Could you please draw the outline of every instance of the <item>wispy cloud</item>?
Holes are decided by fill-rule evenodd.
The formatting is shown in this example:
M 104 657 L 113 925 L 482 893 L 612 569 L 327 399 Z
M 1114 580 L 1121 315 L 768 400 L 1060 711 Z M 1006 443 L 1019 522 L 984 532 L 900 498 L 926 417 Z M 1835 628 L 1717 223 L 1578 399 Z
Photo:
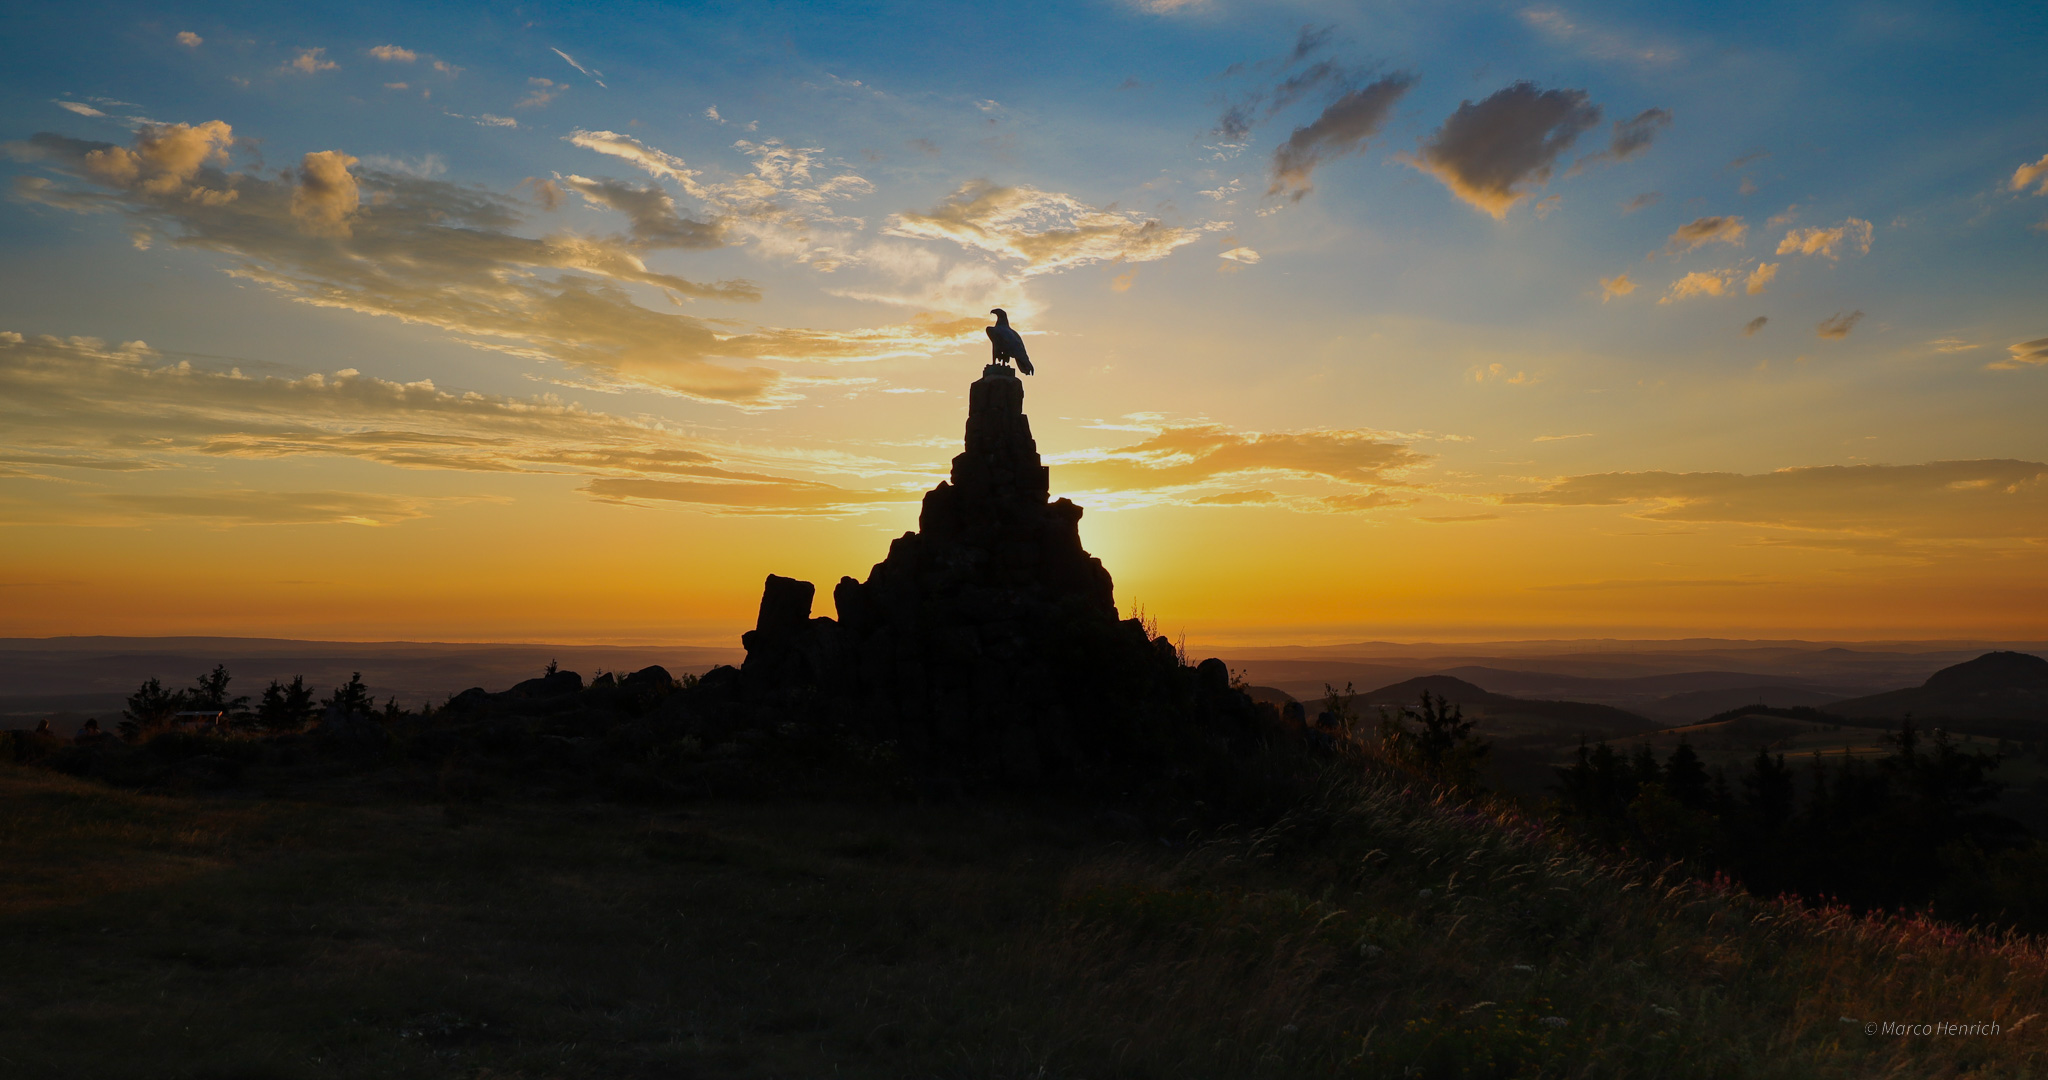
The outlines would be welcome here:
M 366 49 L 366 54 L 376 59 L 388 62 L 396 62 L 411 63 L 417 61 L 418 55 L 415 51 L 392 44 L 386 44 Z
M 1665 522 L 1723 523 L 1837 534 L 1870 541 L 1880 550 L 1894 550 L 1910 540 L 1936 540 L 1975 546 L 2048 539 L 2048 464 L 2017 460 L 1970 460 L 1921 464 L 1796 467 L 1760 474 L 1723 473 L 1619 472 L 1566 477 L 1535 491 L 1498 495 L 1508 505 L 1624 507 L 1636 517 Z
M 1788 232 L 1776 249 L 1777 254 L 1818 255 L 1836 261 L 1842 253 L 1852 251 L 1858 254 L 1868 254 L 1872 244 L 1874 230 L 1871 222 L 1851 217 L 1836 226 L 1795 229 Z
M 602 80 L 602 73 L 586 67 L 561 49 L 551 47 L 551 51 L 553 51 L 572 67 L 589 78 L 599 86 L 609 89 Z
M 802 459 L 693 438 L 655 421 L 594 412 L 548 397 L 527 399 L 444 390 L 425 380 L 402 384 L 354 372 L 254 377 L 160 354 L 139 342 L 112 347 L 88 338 L 60 339 L 0 331 L 0 422 L 10 431 L 11 461 L 36 476 L 62 467 L 112 472 L 189 470 L 194 488 L 226 461 L 314 457 L 349 458 L 403 469 L 586 476 L 598 496 L 692 502 L 709 511 L 756 513 L 779 508 L 810 513 L 915 497 L 915 492 L 847 490 L 812 478 L 776 474 Z M 277 521 L 320 521 L 417 516 L 418 503 L 399 503 L 342 513 L 339 494 L 282 503 L 264 493 L 194 491 L 153 501 L 122 496 L 135 513 Z M 615 486 L 626 481 L 672 481 L 703 486 L 694 498 L 678 498 L 683 488 Z M 800 492 L 802 499 L 772 497 L 774 492 Z
M 1522 11 L 1522 17 L 1527 24 L 1553 40 L 1570 45 L 1595 59 L 1624 60 L 1644 65 L 1664 66 L 1678 61 L 1682 55 L 1676 47 L 1646 42 L 1626 32 L 1590 24 L 1555 7 L 1530 7 Z
M 1855 326 L 1862 318 L 1864 313 L 1858 309 L 1845 314 L 1839 312 L 1823 320 L 1817 325 L 1816 332 L 1820 338 L 1828 340 L 1841 340 L 1849 336 Z
M 1312 123 L 1296 128 L 1275 153 L 1268 195 L 1283 194 L 1297 202 L 1312 190 L 1311 174 L 1322 162 L 1362 151 L 1368 139 L 1380 131 L 1396 103 L 1415 85 L 1415 77 L 1399 72 L 1341 96 L 1325 108 Z
M 299 492 L 233 489 L 185 492 L 105 492 L 91 497 L 125 516 L 194 519 L 222 525 L 333 525 L 385 526 L 427 516 L 422 499 L 378 493 L 333 491 Z
M 654 176 L 676 182 L 686 194 L 708 208 L 731 243 L 750 243 L 759 253 L 805 263 L 827 272 L 856 259 L 849 249 L 853 235 L 864 223 L 838 214 L 833 205 L 873 192 L 872 182 L 828 162 L 822 148 L 790 146 L 773 137 L 757 142 L 741 139 L 733 146 L 750 160 L 751 170 L 714 182 L 702 170 L 690 168 L 681 158 L 616 132 L 578 130 L 565 137 L 575 145 L 629 162 Z
M 236 138 L 225 123 L 145 129 L 131 148 L 43 134 L 10 149 L 83 183 L 65 186 L 31 175 L 16 193 L 71 210 L 117 210 L 158 236 L 231 257 L 230 273 L 304 303 L 435 326 L 465 342 L 520 358 L 561 362 L 597 382 L 649 387 L 710 401 L 761 407 L 787 398 L 786 379 L 760 361 L 829 361 L 930 354 L 960 339 L 966 330 L 943 320 L 855 330 L 753 329 L 640 307 L 622 286 L 641 284 L 681 298 L 744 302 L 759 297 L 757 288 L 744 280 L 706 284 L 649 268 L 630 243 L 564 233 L 529 238 L 514 231 L 520 220 L 517 203 L 476 189 L 412 176 L 355 170 L 352 156 L 336 150 L 310 153 L 289 177 L 263 171 L 227 172 L 225 150 Z
M 1624 272 L 1612 278 L 1604 278 L 1600 279 L 1603 303 L 1618 296 L 1626 296 L 1634 292 L 1638 286 Z
M 515 103 L 515 108 L 544 108 L 568 90 L 567 85 L 544 78 L 528 78 L 529 91 L 526 97 Z
M 1429 456 L 1368 431 L 1240 432 L 1217 425 L 1158 425 L 1146 439 L 1120 448 L 1074 452 L 1049 459 L 1062 489 L 1096 493 L 1115 505 L 1140 505 L 1162 501 L 1212 505 L 1275 503 L 1313 512 L 1348 512 L 1410 501 L 1413 488 L 1405 479 L 1408 472 L 1428 462 Z M 1293 481 L 1308 486 L 1285 495 L 1266 488 L 1245 490 L 1246 481 Z
M 628 218 L 633 242 L 644 247 L 711 248 L 723 245 L 723 229 L 718 223 L 693 220 L 680 214 L 672 197 L 657 186 L 636 186 L 609 179 L 593 179 L 571 174 L 560 179 L 560 185 L 576 192 L 592 205 L 620 212 Z
M 883 230 L 888 236 L 947 241 L 1022 264 L 1025 274 L 1041 274 L 1104 261 L 1145 262 L 1158 260 L 1203 235 L 1199 229 L 1169 226 L 1143 214 L 1091 206 L 1072 196 L 1023 186 L 999 186 L 983 179 L 962 184 L 941 204 L 925 212 L 905 212 L 892 216 Z
M 1986 365 L 1990 370 L 2023 370 L 2048 365 L 2048 337 L 2012 344 L 2007 347 L 2008 357 Z
M 1710 243 L 1724 243 L 1740 247 L 1746 241 L 1747 227 L 1742 218 L 1735 216 L 1710 216 L 1700 218 L 1679 227 L 1667 240 L 1665 251 L 1672 254 L 1688 252 Z

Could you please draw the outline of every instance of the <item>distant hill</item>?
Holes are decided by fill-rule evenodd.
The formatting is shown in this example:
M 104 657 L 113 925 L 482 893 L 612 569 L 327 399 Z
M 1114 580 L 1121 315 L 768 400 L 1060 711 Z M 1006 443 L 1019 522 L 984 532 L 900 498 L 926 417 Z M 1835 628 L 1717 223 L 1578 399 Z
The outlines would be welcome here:
M 1798 707 L 1818 707 L 1841 699 L 1841 693 L 1798 685 L 1766 684 L 1703 690 L 1674 694 L 1643 707 L 1642 712 L 1658 719 L 1698 720 L 1745 706 L 1765 706 L 1782 709 Z
M 1966 722 L 2007 721 L 2048 727 L 2048 659 L 2025 653 L 1998 650 L 1935 672 L 1921 686 L 1834 702 L 1822 707 L 1824 711 L 1854 718 L 1900 719 L 1910 714 L 1917 722 L 1958 721 Z
M 1467 716 L 1482 721 L 1478 729 L 1489 736 L 1612 737 L 1657 730 L 1660 725 L 1641 716 L 1611 706 L 1571 701 L 1526 699 L 1493 693 L 1465 680 L 1444 674 L 1409 679 L 1354 696 L 1351 700 L 1357 706 L 1373 709 L 1416 705 L 1425 691 L 1464 709 Z

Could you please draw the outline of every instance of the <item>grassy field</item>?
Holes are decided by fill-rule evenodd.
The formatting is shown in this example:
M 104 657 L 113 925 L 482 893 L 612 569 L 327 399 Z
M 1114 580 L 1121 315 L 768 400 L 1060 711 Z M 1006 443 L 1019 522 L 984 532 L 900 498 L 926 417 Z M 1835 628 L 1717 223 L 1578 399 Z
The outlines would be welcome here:
M 2048 987 L 2048 957 L 2031 941 L 1994 941 L 1916 922 L 1813 913 L 1582 856 L 1511 815 L 1435 802 L 1389 779 L 1337 784 L 1273 828 L 1194 834 L 1167 821 L 1053 806 L 728 802 L 650 809 L 607 804 L 440 804 L 381 796 L 371 777 L 339 782 L 316 801 L 166 797 L 122 792 L 38 770 L 3 767 L 0 783 L 0 1073 L 12 1077 L 1048 1077 L 1559 1076 L 1700 1077 L 2039 1076 L 2048 1070 L 2048 1023 L 2030 1018 Z M 1997 1036 L 1865 1035 L 1866 1023 L 1999 1022 Z

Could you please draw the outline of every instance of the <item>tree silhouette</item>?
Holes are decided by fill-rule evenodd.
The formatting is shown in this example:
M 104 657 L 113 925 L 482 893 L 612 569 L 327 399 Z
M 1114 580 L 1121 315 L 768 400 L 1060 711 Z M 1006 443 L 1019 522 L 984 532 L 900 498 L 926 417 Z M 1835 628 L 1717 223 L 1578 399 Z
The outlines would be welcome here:
M 264 728 L 274 731 L 298 730 L 315 712 L 313 690 L 305 686 L 302 676 L 295 676 L 289 685 L 273 679 L 263 692 L 257 714 L 258 723 Z
M 348 683 L 337 687 L 324 704 L 328 709 L 337 710 L 344 716 L 369 715 L 372 708 L 372 701 L 359 672 L 354 672 Z

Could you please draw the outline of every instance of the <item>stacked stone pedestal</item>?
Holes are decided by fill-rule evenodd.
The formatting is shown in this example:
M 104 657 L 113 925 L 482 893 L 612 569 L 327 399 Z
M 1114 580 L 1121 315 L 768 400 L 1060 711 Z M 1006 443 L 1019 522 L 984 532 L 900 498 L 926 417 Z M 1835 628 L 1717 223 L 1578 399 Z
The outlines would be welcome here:
M 899 537 L 865 582 L 843 577 L 832 593 L 839 619 L 812 617 L 813 585 L 770 575 L 756 629 L 743 637 L 748 652 L 741 683 L 749 702 L 817 710 L 890 739 L 927 764 L 1019 779 L 1112 773 L 1160 755 L 1162 743 L 1215 724 L 1192 722 L 1222 712 L 1249 719 L 1249 702 L 1231 690 L 1221 662 L 1184 669 L 1163 639 L 1150 642 L 1138 621 L 1118 619 L 1109 572 L 1082 548 L 1078 528 L 1083 509 L 1065 498 L 1049 501 L 1049 480 L 1023 409 L 1023 384 L 1010 368 L 992 364 L 972 387 L 964 450 L 952 460 L 951 476 L 924 496 L 918 530 Z

